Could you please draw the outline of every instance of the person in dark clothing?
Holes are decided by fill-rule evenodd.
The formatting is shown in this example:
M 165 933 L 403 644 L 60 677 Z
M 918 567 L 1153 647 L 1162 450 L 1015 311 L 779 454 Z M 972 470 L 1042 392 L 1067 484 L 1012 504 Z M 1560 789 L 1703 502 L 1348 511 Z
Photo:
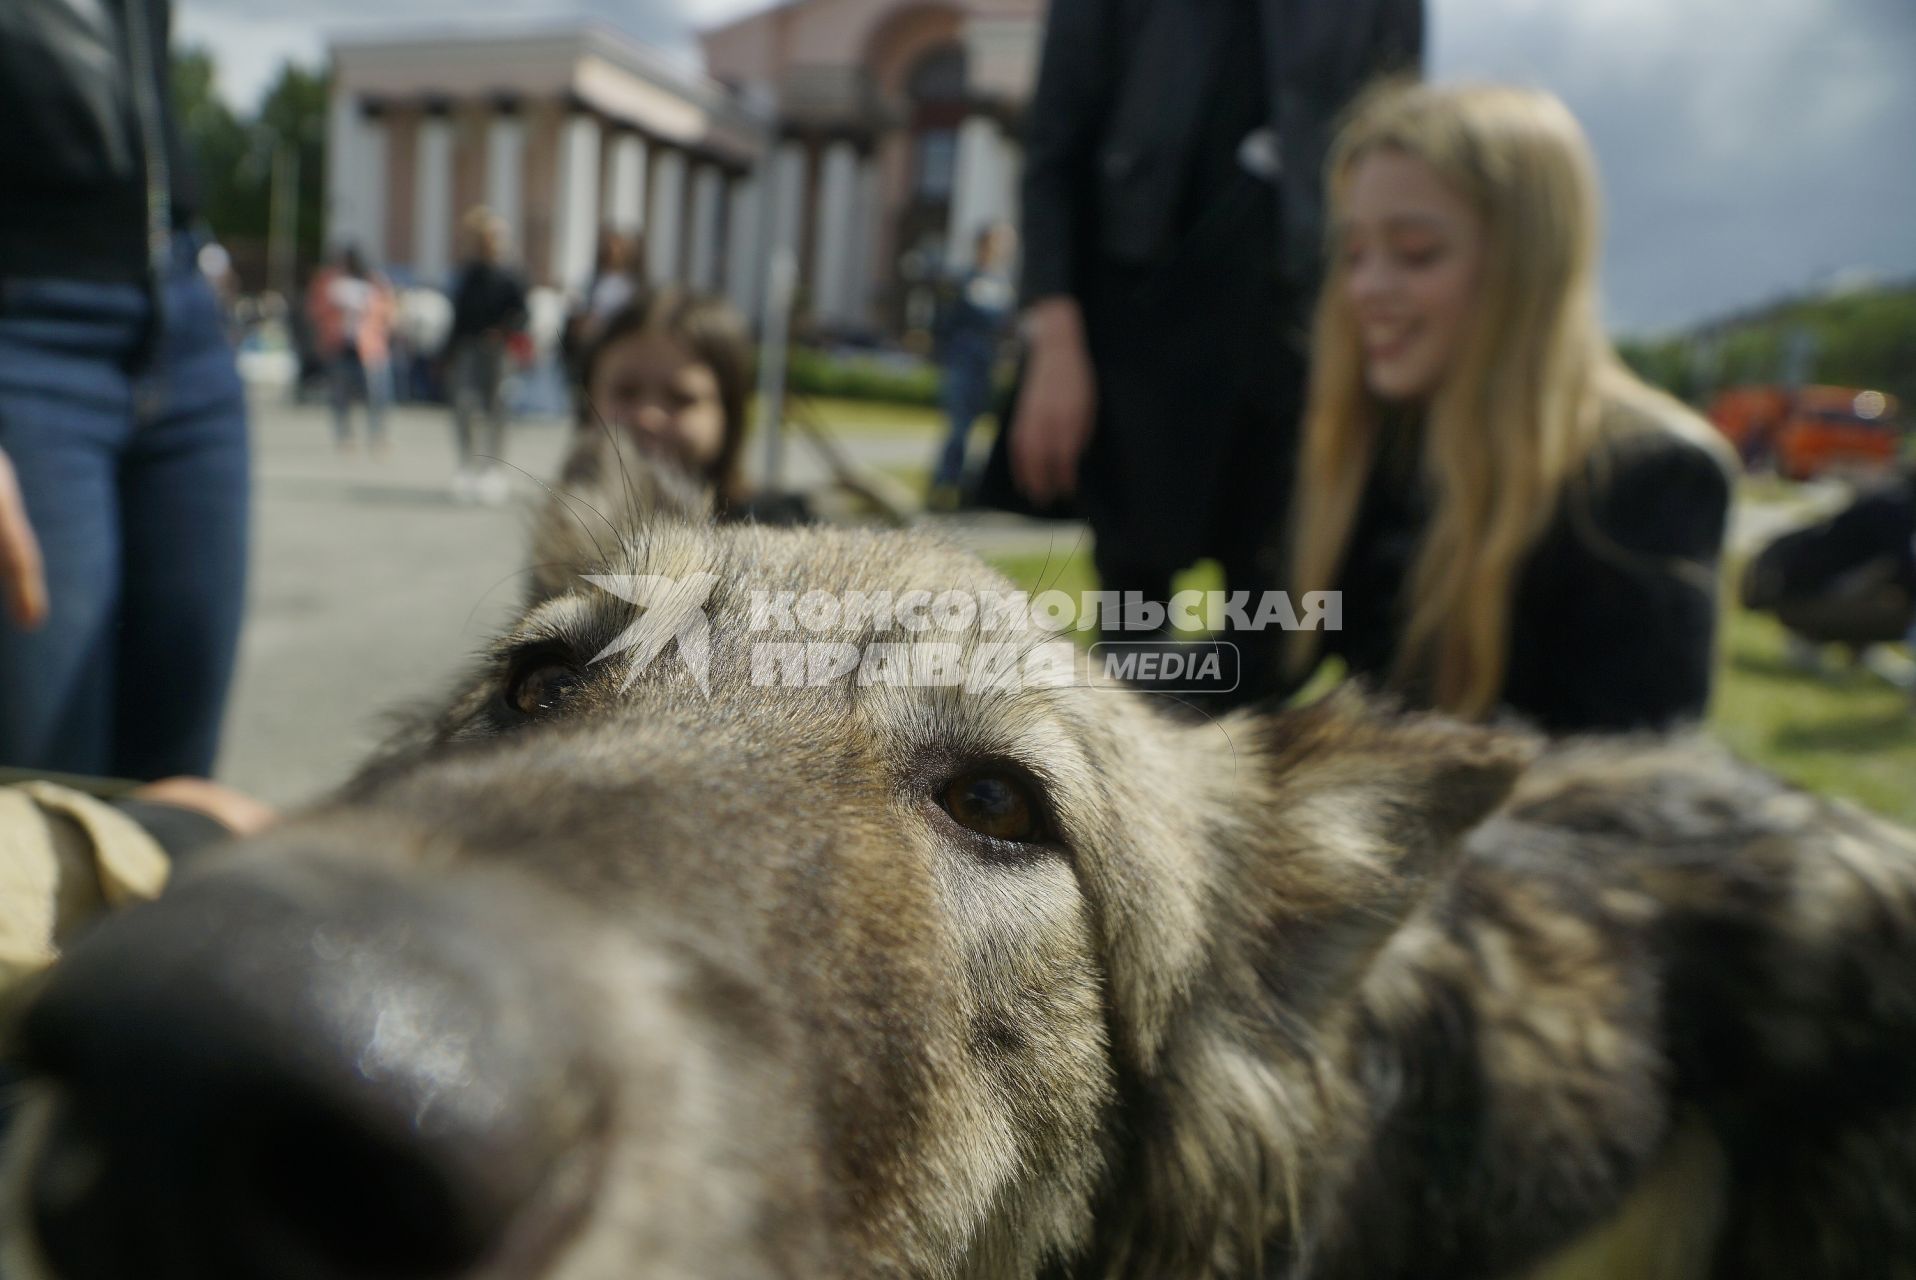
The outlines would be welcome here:
M 1292 633 L 1290 679 L 1301 684 L 1327 654 L 1418 704 L 1473 718 L 1513 713 L 1553 733 L 1658 728 L 1701 717 L 1709 700 L 1716 615 L 1716 583 L 1735 459 L 1718 434 L 1676 401 L 1643 385 L 1618 360 L 1596 319 L 1596 180 L 1586 141 L 1558 100 L 1529 90 L 1478 87 L 1396 87 L 1367 98 L 1340 137 L 1331 160 L 1335 256 L 1315 322 L 1315 361 L 1293 535 L 1300 588 L 1341 590 L 1341 631 Z
M 0 218 L 0 456 L 17 476 L 21 510 L 0 516 L 0 577 L 17 595 L 11 620 L 0 620 L 0 765 L 146 779 L 211 771 L 241 623 L 247 542 L 248 446 L 243 392 L 215 293 L 197 266 L 205 238 L 168 91 L 171 6 L 163 0 L 74 5 L 66 0 L 7 0 L 0 9 Z
M 518 274 L 502 263 L 506 229 L 503 219 L 482 207 L 466 214 L 465 227 L 471 246 L 470 257 L 460 270 L 453 290 L 453 321 L 447 348 L 448 382 L 458 456 L 453 488 L 455 498 L 498 503 L 508 492 L 502 462 L 508 411 L 504 396 L 512 339 L 523 331 L 528 317 L 525 284 Z
M 1873 645 L 1916 637 L 1916 465 L 1905 465 L 1897 476 L 1862 487 L 1852 502 L 1827 519 L 1781 534 L 1754 557 L 1744 574 L 1741 595 L 1744 608 L 1773 613 L 1802 646 L 1841 643 L 1859 657 Z
M 993 224 L 978 231 L 974 261 L 953 283 L 951 296 L 942 309 L 937 327 L 938 355 L 942 371 L 941 395 L 948 422 L 947 436 L 933 475 L 927 505 L 935 509 L 953 509 L 958 505 L 968 446 L 974 424 L 990 408 L 994 376 L 1015 303 L 1015 290 L 1009 278 L 1015 233 L 1008 224 Z
M 1277 571 L 1264 554 L 1289 489 L 1305 364 L 1301 335 L 1321 263 L 1321 164 L 1334 119 L 1375 76 L 1417 70 L 1424 40 L 1421 0 L 1054 0 L 1049 13 L 1038 84 L 1028 116 L 1021 290 L 1029 355 L 1005 451 L 1017 490 L 1041 506 L 1075 494 L 1092 527 L 1101 586 L 1163 601 L 1174 573 L 1206 555 L 1219 559 L 1232 589 L 1276 586 Z M 1273 645 L 1247 649 L 1242 695 L 1264 692 L 1275 675 Z

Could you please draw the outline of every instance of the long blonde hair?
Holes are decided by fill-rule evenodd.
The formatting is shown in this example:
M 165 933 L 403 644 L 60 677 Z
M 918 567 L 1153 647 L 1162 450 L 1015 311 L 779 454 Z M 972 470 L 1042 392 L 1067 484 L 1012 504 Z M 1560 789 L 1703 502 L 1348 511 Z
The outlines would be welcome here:
M 1643 417 L 1602 412 L 1615 399 L 1641 400 L 1654 395 L 1623 368 L 1601 327 L 1597 297 L 1599 214 L 1594 164 L 1584 135 L 1565 105 L 1546 93 L 1502 86 L 1397 84 L 1376 89 L 1359 102 L 1333 145 L 1328 168 L 1333 227 L 1337 227 L 1353 170 L 1365 156 L 1387 149 L 1419 158 L 1471 205 L 1483 224 L 1484 251 L 1472 318 L 1452 367 L 1425 409 L 1420 466 L 1437 499 L 1411 573 L 1394 681 L 1423 689 L 1436 707 L 1476 718 L 1491 710 L 1504 681 L 1514 580 L 1603 433 Z M 1335 586 L 1382 437 L 1385 407 L 1366 385 L 1357 325 L 1344 281 L 1341 255 L 1334 254 L 1316 310 L 1312 370 L 1292 539 L 1299 588 Z M 1301 669 L 1315 656 L 1317 632 L 1299 631 L 1293 636 L 1292 662 Z

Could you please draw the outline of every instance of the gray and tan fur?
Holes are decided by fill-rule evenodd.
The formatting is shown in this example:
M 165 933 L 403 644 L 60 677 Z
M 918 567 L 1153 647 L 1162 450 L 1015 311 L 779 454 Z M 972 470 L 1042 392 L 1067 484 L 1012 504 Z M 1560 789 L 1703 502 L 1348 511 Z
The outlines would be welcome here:
M 71 954 L 13 1031 L 14 1057 L 39 1076 L 12 1143 L 8 1275 L 106 1278 L 428 1276 L 481 1280 L 1061 1279 L 1891 1276 L 1915 1272 L 1916 849 L 1907 833 L 1804 795 L 1687 739 L 1561 748 L 1346 700 L 1206 722 L 1129 690 L 1078 687 L 984 693 L 877 686 L 759 687 L 749 680 L 749 587 L 803 591 L 1004 590 L 995 572 L 925 536 L 618 519 L 617 539 L 585 513 L 543 523 L 534 601 L 461 687 L 334 799 L 188 874 L 164 900 L 112 922 Z M 577 579 L 590 571 L 715 576 L 709 697 L 678 661 L 588 663 L 632 621 L 634 607 Z M 974 769 L 1021 780 L 1042 811 L 1043 839 L 997 839 L 954 820 L 944 785 Z M 529 670 L 558 680 L 543 708 L 514 700 Z

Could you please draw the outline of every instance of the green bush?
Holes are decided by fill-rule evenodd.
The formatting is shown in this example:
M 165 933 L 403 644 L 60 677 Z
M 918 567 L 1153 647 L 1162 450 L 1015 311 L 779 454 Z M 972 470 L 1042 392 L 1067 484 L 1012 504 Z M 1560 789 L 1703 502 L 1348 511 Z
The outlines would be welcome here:
M 794 347 L 789 355 L 788 386 L 795 393 L 814 396 L 936 407 L 939 402 L 940 377 L 936 368 L 928 364 L 904 366 L 867 358 L 833 356 L 810 348 Z

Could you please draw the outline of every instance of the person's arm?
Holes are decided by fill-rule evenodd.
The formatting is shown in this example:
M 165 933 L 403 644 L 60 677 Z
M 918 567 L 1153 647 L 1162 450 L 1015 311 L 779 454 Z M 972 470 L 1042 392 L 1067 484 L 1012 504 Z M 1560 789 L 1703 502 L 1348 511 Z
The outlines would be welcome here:
M 512 271 L 502 271 L 502 279 L 504 286 L 504 310 L 498 328 L 507 333 L 524 331 L 529 323 L 529 307 L 526 286 L 520 275 Z
M 1011 425 L 1008 449 L 1012 476 L 1018 488 L 1037 504 L 1048 504 L 1075 491 L 1078 463 L 1091 436 L 1096 410 L 1095 385 L 1076 288 L 1084 246 L 1076 242 L 1085 222 L 1082 206 L 1095 189 L 1097 145 L 1108 108 L 1111 53 L 1109 31 L 1115 0 L 1053 0 L 1048 14 L 1038 80 L 1028 113 L 1023 193 L 1022 266 L 1020 290 L 1029 355 Z
M 1567 538 L 1565 554 L 1544 569 L 1555 580 L 1532 606 L 1552 610 L 1554 617 L 1518 619 L 1517 634 L 1530 640 L 1530 652 L 1512 652 L 1514 706 L 1558 733 L 1664 728 L 1701 718 L 1708 708 L 1715 654 L 1719 570 L 1731 496 L 1731 479 L 1715 457 L 1696 445 L 1675 440 L 1627 447 L 1597 479 L 1596 492 L 1566 496 Z
M 46 617 L 48 606 L 44 566 L 38 543 L 30 524 L 14 470 L 4 451 L 0 449 L 0 593 L 5 595 L 9 614 L 16 625 L 24 629 L 36 628 Z

